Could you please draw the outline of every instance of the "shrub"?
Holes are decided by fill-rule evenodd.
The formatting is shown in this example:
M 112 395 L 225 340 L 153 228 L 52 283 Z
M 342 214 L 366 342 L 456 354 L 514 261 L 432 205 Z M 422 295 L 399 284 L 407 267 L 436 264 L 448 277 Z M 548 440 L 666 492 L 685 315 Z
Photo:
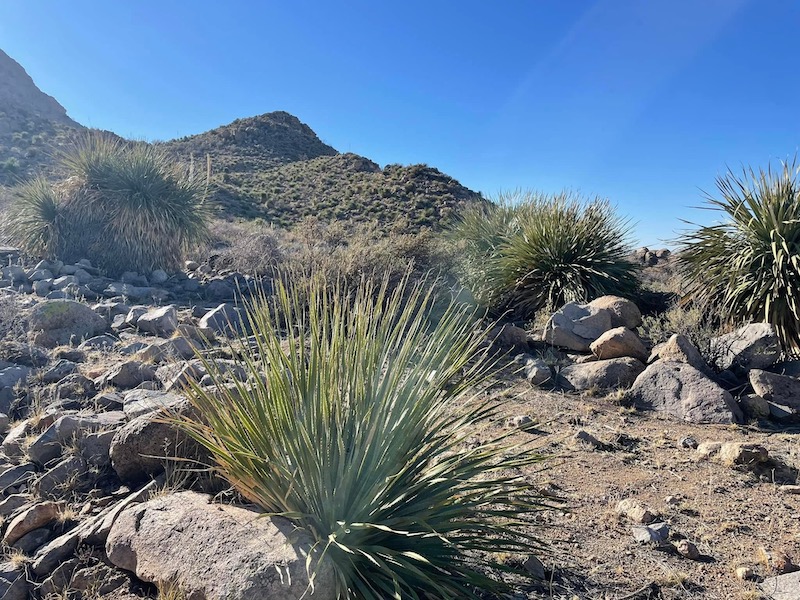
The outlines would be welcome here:
M 720 197 L 706 196 L 710 207 L 722 216 L 722 222 L 684 233 L 679 240 L 682 246 L 678 260 L 689 283 L 688 293 L 693 299 L 732 325 L 752 321 L 772 323 L 788 352 L 800 353 L 800 203 L 796 160 L 782 165 L 780 170 L 747 168 L 739 175 L 729 172 L 715 180 Z
M 468 447 L 466 443 L 476 424 L 496 414 L 481 395 L 469 391 L 486 377 L 492 365 L 479 354 L 481 338 L 472 309 L 453 303 L 436 325 L 427 321 L 433 298 L 419 286 L 389 288 L 388 280 L 377 286 L 365 280 L 352 292 L 319 276 L 299 284 L 277 285 L 275 304 L 261 297 L 249 311 L 254 337 L 241 340 L 254 350 L 238 358 L 251 383 L 224 387 L 225 376 L 212 362 L 207 366 L 217 385 L 213 392 L 193 384 L 189 395 L 199 414 L 196 421 L 182 421 L 188 432 L 212 453 L 222 474 L 247 498 L 271 513 L 289 518 L 316 540 L 316 555 L 326 555 L 334 567 L 341 598 L 479 598 L 479 590 L 504 591 L 505 585 L 477 570 L 473 552 L 533 552 L 540 544 L 526 531 L 532 511 L 540 507 L 540 499 L 518 469 L 541 460 L 526 445 L 516 446 L 507 441 L 509 434 Z
M 157 268 L 172 269 L 179 267 L 183 251 L 206 234 L 207 207 L 203 201 L 203 182 L 197 177 L 180 173 L 178 168 L 159 148 L 141 143 L 124 143 L 103 135 L 91 134 L 84 138 L 73 148 L 60 156 L 60 167 L 69 175 L 68 179 L 48 191 L 45 180 L 37 179 L 18 188 L 10 226 L 17 243 L 32 254 L 54 252 L 65 261 L 74 261 L 85 257 L 112 274 L 129 270 L 148 272 Z
M 586 301 L 605 294 L 630 296 L 637 291 L 637 267 L 628 258 L 630 250 L 627 240 L 629 229 L 627 222 L 617 217 L 609 202 L 599 199 L 587 201 L 567 191 L 554 196 L 516 192 L 502 197 L 498 203 L 468 208 L 461 216 L 454 228 L 455 237 L 461 240 L 465 250 L 465 264 L 462 270 L 478 299 L 497 313 L 510 311 L 514 317 L 521 319 L 531 318 L 540 309 L 551 309 L 569 301 Z

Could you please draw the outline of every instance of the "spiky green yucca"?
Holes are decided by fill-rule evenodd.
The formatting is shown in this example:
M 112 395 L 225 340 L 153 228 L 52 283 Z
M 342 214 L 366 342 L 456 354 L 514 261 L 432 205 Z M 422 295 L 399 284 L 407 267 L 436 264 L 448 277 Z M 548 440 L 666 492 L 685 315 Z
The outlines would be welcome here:
M 710 208 L 721 213 L 723 221 L 710 226 L 702 226 L 681 236 L 679 261 L 689 281 L 689 292 L 695 299 L 708 306 L 725 321 L 736 324 L 751 321 L 772 323 L 787 350 L 794 354 L 800 353 L 800 187 L 796 160 L 782 165 L 779 170 L 746 168 L 740 176 L 731 172 L 717 178 L 716 182 L 720 198 L 707 197 Z
M 531 318 L 538 310 L 556 308 L 568 301 L 587 301 L 605 294 L 629 296 L 637 290 L 636 266 L 629 260 L 628 223 L 617 216 L 609 202 L 598 199 L 587 201 L 567 192 L 551 196 L 528 192 L 505 196 L 499 204 L 467 209 L 455 229 L 456 236 L 467 241 L 466 263 L 475 280 L 471 283 L 481 291 L 477 298 L 498 312 L 511 311 L 517 318 Z
M 218 386 L 215 394 L 193 385 L 190 396 L 199 413 L 198 421 L 183 422 L 190 434 L 212 452 L 221 473 L 246 497 L 273 514 L 287 517 L 316 540 L 316 553 L 333 562 L 340 599 L 431 598 L 478 598 L 481 590 L 505 590 L 504 584 L 481 573 L 470 559 L 471 552 L 533 552 L 540 544 L 525 531 L 531 513 L 542 505 L 518 468 L 538 462 L 540 457 L 524 448 L 510 445 L 505 436 L 472 447 L 465 444 L 477 424 L 496 411 L 470 393 L 471 386 L 485 378 L 492 364 L 479 358 L 480 335 L 471 310 L 453 303 L 433 327 L 425 317 L 434 299 L 419 286 L 392 290 L 364 282 L 351 295 L 317 277 L 302 289 L 278 284 L 275 304 L 257 299 L 249 314 L 254 336 L 248 343 L 256 350 L 239 359 L 252 381 L 224 388 L 224 377 L 213 364 L 207 365 Z
M 201 178 L 184 175 L 164 152 L 152 145 L 127 143 L 99 134 L 90 134 L 58 157 L 62 169 L 70 177 L 50 190 L 42 178 L 21 186 L 17 190 L 9 228 L 13 239 L 31 254 L 46 253 L 70 262 L 85 257 L 114 275 L 128 270 L 149 272 L 157 268 L 172 269 L 179 267 L 183 251 L 206 236 L 207 207 L 203 201 L 203 183 Z M 48 242 L 44 244 L 39 241 L 44 239 L 46 233 Z

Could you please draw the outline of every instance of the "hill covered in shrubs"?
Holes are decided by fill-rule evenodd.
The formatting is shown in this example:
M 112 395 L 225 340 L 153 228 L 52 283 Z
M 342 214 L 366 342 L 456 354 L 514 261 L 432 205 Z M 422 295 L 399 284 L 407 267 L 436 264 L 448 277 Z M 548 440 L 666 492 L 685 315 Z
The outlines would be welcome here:
M 468 189 L 452 178 L 427 165 L 390 165 L 382 169 L 367 158 L 351 154 L 343 154 L 321 141 L 311 128 L 289 113 L 277 111 L 234 121 L 206 132 L 169 141 L 155 143 L 171 157 L 199 175 L 209 173 L 208 199 L 218 207 L 218 217 L 225 218 L 261 219 L 276 226 L 292 227 L 309 215 L 329 222 L 345 219 L 393 224 L 401 218 L 411 232 L 423 227 L 438 229 L 448 220 L 453 209 L 481 199 L 481 195 Z M 6 54 L 0 51 L 0 178 L 0 186 L 9 186 L 39 174 L 52 178 L 63 175 L 54 171 L 59 163 L 56 156 L 86 135 L 87 129 L 71 119 L 55 99 L 39 90 L 24 68 Z

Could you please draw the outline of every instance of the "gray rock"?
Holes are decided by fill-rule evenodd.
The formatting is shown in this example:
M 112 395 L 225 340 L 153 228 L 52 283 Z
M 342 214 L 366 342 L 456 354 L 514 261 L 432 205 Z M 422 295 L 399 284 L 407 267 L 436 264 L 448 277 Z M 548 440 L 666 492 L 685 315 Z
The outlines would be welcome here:
M 635 333 L 625 327 L 616 327 L 607 331 L 590 344 L 590 349 L 597 358 L 602 360 L 625 357 L 635 358 L 641 362 L 645 362 L 648 357 L 648 353 L 643 343 Z
M 32 285 L 32 289 L 35 294 L 40 297 L 47 297 L 52 290 L 52 280 L 46 279 L 35 281 Z
M 668 524 L 664 523 L 657 523 L 647 526 L 632 526 L 632 532 L 633 536 L 636 541 L 642 543 L 650 543 L 659 544 L 665 542 L 669 537 L 670 528 Z
M 171 305 L 163 307 L 149 310 L 138 318 L 136 325 L 139 330 L 161 337 L 167 337 L 171 335 L 176 331 L 178 323 L 177 311 L 174 305 Z
M 637 359 L 626 357 L 570 365 L 560 370 L 557 379 L 558 385 L 567 391 L 584 391 L 592 389 L 600 391 L 610 391 L 616 389 L 625 389 L 631 386 L 638 375 L 645 370 L 644 364 Z
M 516 349 L 519 351 L 525 351 L 529 345 L 529 335 L 524 329 L 510 324 L 494 326 L 487 334 L 487 339 L 495 348 L 503 350 L 508 349 Z
M 162 269 L 157 269 L 151 273 L 149 279 L 152 284 L 156 285 L 160 285 L 165 283 L 169 278 L 168 274 Z
M 110 350 L 117 344 L 118 340 L 112 336 L 107 334 L 105 335 L 95 336 L 88 339 L 81 343 L 79 349 Z
M 107 372 L 101 377 L 99 387 L 106 385 L 112 385 L 118 388 L 127 389 L 134 388 L 145 381 L 153 381 L 156 377 L 156 368 L 152 365 L 147 364 L 137 361 L 128 361 L 121 364 Z
M 106 552 L 113 565 L 133 572 L 144 581 L 172 581 L 190 596 L 209 600 L 261 600 L 265 598 L 293 600 L 304 595 L 309 587 L 305 557 L 311 555 L 311 567 L 315 573 L 313 598 L 336 599 L 336 586 L 331 565 L 327 562 L 317 562 L 318 551 L 312 549 L 313 541 L 287 521 L 278 517 L 264 518 L 254 509 L 210 503 L 210 497 L 192 492 L 183 492 L 151 500 L 125 510 L 113 526 L 106 542 Z
M 760 589 L 773 600 L 798 600 L 800 597 L 800 572 L 794 572 L 766 578 L 763 582 L 759 584 Z
M 521 354 L 514 358 L 516 362 L 522 365 L 522 372 L 527 380 L 533 385 L 542 385 L 552 380 L 552 373 L 549 367 L 544 360 L 525 354 Z
M 27 600 L 30 586 L 23 566 L 17 564 L 11 561 L 0 563 L 0 597 L 3 600 Z
M 547 343 L 579 352 L 588 352 L 591 343 L 612 327 L 611 311 L 605 309 L 574 303 L 567 303 L 551 316 L 545 327 L 543 338 Z
M 209 311 L 200 320 L 198 325 L 202 328 L 207 328 L 212 330 L 216 334 L 229 335 L 246 332 L 249 329 L 246 315 L 243 311 L 232 304 L 224 303 Z
M 70 456 L 60 462 L 49 470 L 33 483 L 33 491 L 39 496 L 45 498 L 65 495 L 72 491 L 81 489 L 86 486 L 89 473 L 87 462 L 80 456 Z
M 647 367 L 636 379 L 628 395 L 637 408 L 661 411 L 688 422 L 725 424 L 741 422 L 743 418 L 741 411 L 731 395 L 702 373 L 689 364 L 662 360 Z
M 81 374 L 77 373 L 64 377 L 55 387 L 55 399 L 84 399 L 92 397 L 96 392 L 96 388 L 94 382 Z
M 204 292 L 206 299 L 212 302 L 220 302 L 234 299 L 236 291 L 233 286 L 222 280 L 215 279 L 208 283 Z
M 70 360 L 60 359 L 54 363 L 51 367 L 41 373 L 40 377 L 42 382 L 46 384 L 56 383 L 62 380 L 67 376 L 77 372 L 78 370 L 78 365 Z
M 37 549 L 45 544 L 51 538 L 51 531 L 47 528 L 40 528 L 38 529 L 34 529 L 23 536 L 13 544 L 13 548 L 17 549 L 28 555 L 33 554 Z
M 109 452 L 113 468 L 123 482 L 132 484 L 141 482 L 163 471 L 166 465 L 175 461 L 197 461 L 210 465 L 210 457 L 198 444 L 170 422 L 165 422 L 163 411 L 150 413 L 134 418 L 115 433 Z M 178 414 L 185 414 L 192 409 L 187 400 L 172 410 Z
M 3 441 L 3 452 L 7 457 L 14 458 L 22 456 L 22 448 L 24 443 L 32 428 L 31 424 L 29 420 L 25 420 L 14 426 L 6 435 Z
M 14 513 L 24 506 L 29 504 L 32 502 L 32 498 L 26 494 L 12 494 L 0 502 L 0 516 L 7 517 Z
M 18 486 L 30 480 L 35 475 L 35 465 L 31 463 L 24 463 L 19 465 L 8 467 L 0 473 L 0 492 L 4 492 L 7 488 Z
M 36 503 L 20 513 L 10 521 L 2 539 L 3 543 L 8 545 L 12 545 L 25 535 L 36 529 L 43 527 L 48 524 L 57 519 L 64 509 L 65 504 L 54 502 L 46 501 Z
M 674 334 L 665 342 L 656 346 L 652 351 L 648 360 L 648 364 L 657 360 L 661 360 L 686 363 L 707 375 L 711 375 L 712 371 L 703 358 L 699 351 L 685 335 Z
M 111 444 L 116 432 L 113 430 L 87 434 L 80 442 L 80 454 L 91 466 L 103 468 L 111 465 L 110 452 Z
M 73 275 L 64 275 L 53 280 L 52 284 L 52 288 L 56 290 L 62 290 L 67 287 L 71 285 L 79 285 L 80 283 L 77 277 Z
M 68 300 L 62 301 L 45 300 L 36 305 L 31 311 L 29 318 L 29 326 L 33 333 L 34 344 L 52 348 L 58 345 L 68 344 L 75 340 L 80 340 L 92 337 L 105 331 L 107 325 L 105 320 L 84 304 Z
M 198 269 L 200 265 L 198 262 L 192 260 L 188 260 L 184 262 L 184 267 L 187 271 L 191 272 L 194 271 Z
M 135 353 L 134 358 L 138 361 L 159 363 L 192 358 L 196 356 L 196 347 L 187 339 L 182 337 L 178 337 L 154 344 L 148 345 Z
M 773 373 L 758 369 L 752 369 L 748 374 L 750 382 L 755 392 L 767 401 L 775 403 L 779 405 L 787 406 L 796 411 L 800 410 L 800 381 L 790 376 Z
M 624 327 L 633 331 L 642 324 L 642 316 L 640 310 L 633 301 L 620 297 L 611 295 L 607 295 L 598 298 L 590 302 L 589 306 L 596 309 L 607 310 L 611 315 L 611 328 Z
M 174 410 L 182 406 L 186 403 L 186 399 L 182 396 L 174 393 L 170 393 L 162 391 L 138 390 L 133 390 L 123 395 L 123 410 L 128 419 L 132 419 L 156 411 L 164 409 L 170 410 Z
M 711 350 L 717 358 L 716 362 L 719 370 L 731 369 L 736 373 L 741 375 L 752 369 L 763 369 L 771 366 L 777 362 L 781 355 L 781 346 L 777 335 L 773 327 L 766 323 L 752 323 L 744 326 L 731 333 L 712 339 L 711 344 Z

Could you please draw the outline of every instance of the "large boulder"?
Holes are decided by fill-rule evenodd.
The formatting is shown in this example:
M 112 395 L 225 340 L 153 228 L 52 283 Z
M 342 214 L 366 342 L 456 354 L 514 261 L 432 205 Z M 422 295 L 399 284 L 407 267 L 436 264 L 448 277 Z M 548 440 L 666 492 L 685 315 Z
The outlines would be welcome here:
M 229 303 L 224 303 L 207 312 L 200 320 L 198 325 L 202 328 L 212 330 L 214 334 L 231 335 L 241 334 L 249 329 L 249 323 L 245 311 Z
M 787 406 L 796 411 L 800 411 L 800 380 L 790 376 L 778 374 L 758 369 L 754 369 L 749 372 L 749 380 L 756 394 L 768 401 L 781 405 Z
M 171 582 L 189 597 L 198 600 L 294 600 L 305 596 L 310 585 L 306 567 L 307 556 L 312 556 L 311 565 L 315 573 L 313 599 L 318 600 L 334 600 L 337 596 L 332 566 L 328 561 L 317 562 L 318 550 L 312 550 L 313 541 L 288 521 L 278 517 L 265 518 L 262 512 L 252 508 L 210 503 L 210 496 L 191 492 L 180 493 L 160 497 L 126 509 L 119 516 L 111 528 L 106 543 L 106 552 L 111 563 L 118 567 L 135 573 L 138 578 L 148 582 Z
M 764 369 L 770 367 L 778 361 L 782 353 L 779 339 L 773 326 L 767 323 L 752 323 L 744 326 L 733 332 L 711 339 L 711 351 L 715 354 L 717 366 L 721 370 L 730 369 L 741 376 L 751 369 Z
M 688 422 L 725 424 L 741 422 L 743 418 L 741 411 L 730 393 L 723 389 L 703 373 L 686 363 L 661 360 L 647 367 L 635 381 L 628 396 L 637 408 L 661 411 Z
M 29 319 L 29 327 L 33 334 L 33 341 L 38 345 L 51 348 L 57 346 L 89 338 L 102 333 L 107 329 L 107 323 L 103 318 L 87 306 L 78 302 L 67 300 L 46 300 L 36 305 L 31 311 Z
M 627 299 L 620 297 L 611 295 L 607 295 L 598 298 L 589 303 L 590 307 L 609 311 L 611 315 L 611 327 L 625 327 L 629 329 L 634 330 L 642 324 L 642 315 L 639 309 L 635 303 Z
M 648 353 L 643 343 L 635 333 L 626 327 L 616 327 L 607 331 L 589 345 L 593 355 L 602 360 L 624 357 L 630 357 L 635 358 L 642 362 L 646 361 L 648 357 Z
M 628 357 L 601 360 L 571 365 L 560 370 L 557 380 L 560 387 L 570 391 L 584 391 L 589 390 L 608 391 L 630 387 L 645 367 L 643 363 L 636 359 Z
M 543 336 L 546 343 L 580 352 L 589 352 L 590 344 L 607 331 L 612 328 L 612 319 L 610 310 L 570 302 L 566 304 L 551 316 L 546 325 Z

